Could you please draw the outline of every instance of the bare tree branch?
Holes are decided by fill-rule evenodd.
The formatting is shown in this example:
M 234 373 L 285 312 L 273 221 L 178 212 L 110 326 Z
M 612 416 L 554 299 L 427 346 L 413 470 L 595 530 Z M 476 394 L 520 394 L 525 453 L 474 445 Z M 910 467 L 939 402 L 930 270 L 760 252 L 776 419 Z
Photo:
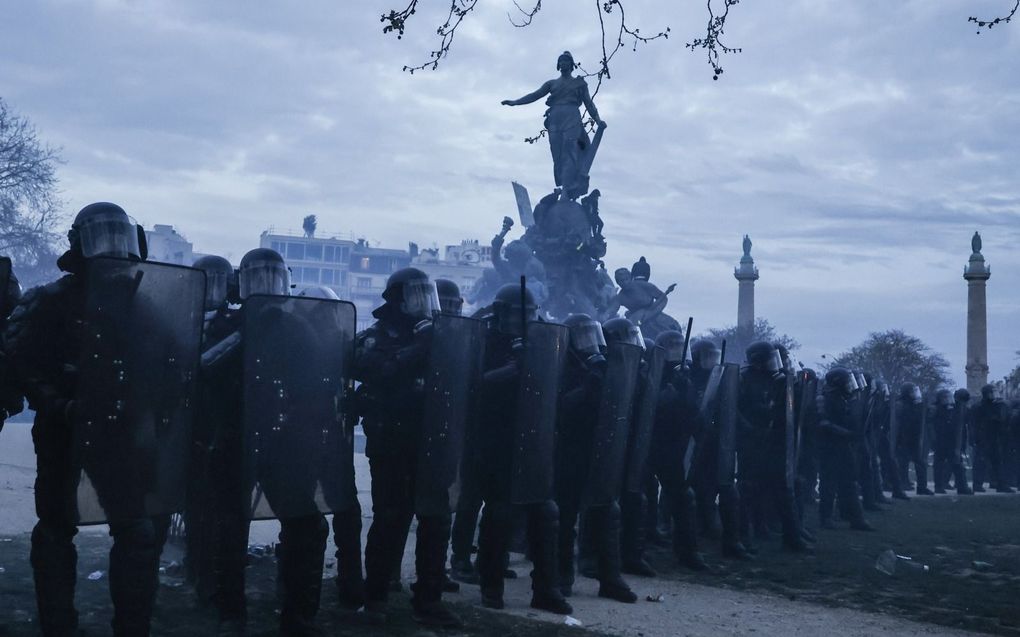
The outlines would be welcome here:
M 513 19 L 508 12 L 508 18 L 513 26 L 519 28 L 530 26 L 535 16 L 541 9 L 542 4 L 541 0 L 536 0 L 535 4 L 530 10 L 526 10 L 515 0 L 513 0 L 513 3 L 519 12 L 524 16 L 522 22 L 518 23 L 513 20 Z
M 988 19 L 981 19 L 973 16 L 968 18 L 968 22 L 976 23 L 980 29 L 976 33 L 980 35 L 982 33 L 981 29 L 991 29 L 996 25 L 1003 23 L 1009 23 L 1020 10 L 1020 0 L 1016 0 L 1012 9 L 1007 15 Z
M 0 97 L 0 254 L 11 257 L 20 269 L 36 267 L 52 258 L 59 235 L 55 229 L 61 220 L 59 211 L 62 203 L 57 196 L 56 166 L 60 163 L 59 150 L 44 144 L 39 140 L 36 129 L 29 120 L 12 112 Z
M 741 0 L 722 0 L 724 10 L 717 16 L 713 8 L 713 0 L 706 1 L 709 16 L 707 27 L 706 36 L 686 43 L 686 47 L 693 52 L 699 49 L 705 50 L 708 62 L 713 69 L 713 80 L 718 80 L 720 75 L 724 72 L 721 63 L 720 54 L 740 53 L 743 49 L 729 47 L 723 43 L 722 39 L 726 22 L 731 8 Z

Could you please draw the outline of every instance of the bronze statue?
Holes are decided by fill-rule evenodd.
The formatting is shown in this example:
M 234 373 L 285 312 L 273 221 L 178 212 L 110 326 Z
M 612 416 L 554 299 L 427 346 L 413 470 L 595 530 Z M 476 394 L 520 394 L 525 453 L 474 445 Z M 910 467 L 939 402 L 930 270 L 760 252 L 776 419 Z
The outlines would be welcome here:
M 519 99 L 502 101 L 502 105 L 515 106 L 532 103 L 548 95 L 544 122 L 547 131 L 554 167 L 554 178 L 557 190 L 561 197 L 572 201 L 588 191 L 588 173 L 606 124 L 600 117 L 591 97 L 585 78 L 572 76 L 575 65 L 572 55 L 565 51 L 557 60 L 557 69 L 560 73 L 559 77 L 545 82 L 539 89 Z M 583 124 L 579 110 L 583 105 L 599 126 L 595 141 L 590 140 Z
M 980 236 L 979 232 L 976 231 L 972 238 L 972 251 L 975 253 L 980 253 L 982 248 L 982 240 Z
M 745 258 L 750 258 L 751 256 L 750 254 L 752 246 L 752 242 L 748 235 L 745 234 L 743 240 L 743 254 Z

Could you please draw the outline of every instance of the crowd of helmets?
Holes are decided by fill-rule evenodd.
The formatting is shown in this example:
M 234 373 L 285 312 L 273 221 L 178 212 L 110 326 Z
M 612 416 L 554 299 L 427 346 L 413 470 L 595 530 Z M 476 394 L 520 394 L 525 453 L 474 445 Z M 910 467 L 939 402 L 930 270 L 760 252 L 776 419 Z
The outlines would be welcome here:
M 724 361 L 724 346 L 670 329 L 649 340 L 625 317 L 603 323 L 577 313 L 563 319 L 569 337 L 564 386 L 580 397 L 575 414 L 598 413 L 608 389 L 613 348 L 635 349 L 633 408 L 624 427 L 634 437 L 642 417 L 652 418 L 644 455 L 628 452 L 621 463 L 640 458 L 637 488 L 615 487 L 620 495 L 596 506 L 578 507 L 579 494 L 561 486 L 547 504 L 501 520 L 499 524 L 525 528 L 530 542 L 525 552 L 535 565 L 533 607 L 569 615 L 575 570 L 599 580 L 599 596 L 631 604 L 638 599 L 621 576 L 651 577 L 657 574 L 645 555 L 648 543 L 669 547 L 681 567 L 706 571 L 705 546 L 717 544 L 720 559 L 751 561 L 777 531 L 783 548 L 795 553 L 810 552 L 819 539 L 803 520 L 816 510 L 819 529 L 832 529 L 841 521 L 860 531 L 874 530 L 865 515 L 899 500 L 954 491 L 961 495 L 993 489 L 1010 494 L 1020 478 L 1020 407 L 1007 405 L 992 384 L 973 397 L 965 390 L 939 390 L 928 403 L 914 382 L 892 388 L 868 371 L 833 367 L 822 376 L 797 364 L 783 345 L 764 342 L 750 344 L 740 364 Z M 419 514 L 418 581 L 412 592 L 415 619 L 432 626 L 456 626 L 460 621 L 429 590 L 454 591 L 463 583 L 480 585 L 483 606 L 503 608 L 502 584 L 494 585 L 490 573 L 497 563 L 499 580 L 516 575 L 507 566 L 505 549 L 483 569 L 486 516 L 505 503 L 481 488 L 436 526 Z M 365 551 L 368 592 L 362 579 L 360 511 L 332 520 L 343 564 L 337 571 L 342 607 L 385 618 L 385 598 L 372 598 L 371 578 L 395 585 L 414 502 L 398 494 L 397 514 L 376 515 Z M 420 271 L 409 267 L 390 276 L 377 322 L 359 342 L 359 351 L 387 338 L 417 343 L 429 332 L 434 314 L 460 315 L 464 301 L 451 281 L 431 281 Z M 282 605 L 281 630 L 287 634 L 312 634 L 321 586 L 325 519 L 313 515 L 309 526 L 283 520 L 278 558 Z M 243 304 L 254 295 L 292 295 L 285 259 L 271 249 L 248 251 L 236 271 L 225 258 L 206 255 L 193 266 L 204 272 L 206 313 Z M 71 247 L 58 261 L 59 268 L 73 275 L 95 256 L 145 260 L 144 235 L 119 206 L 95 203 L 80 211 L 68 236 Z M 42 629 L 58 635 L 77 625 L 72 586 L 55 584 L 43 554 L 60 561 L 73 537 L 65 520 L 52 521 L 45 499 L 69 496 L 37 493 L 40 524 L 33 533 L 33 557 Z M 524 284 L 505 286 L 479 315 L 494 339 L 506 338 L 508 361 L 523 347 L 529 323 L 541 320 L 534 298 Z M 147 634 L 155 591 L 149 561 L 135 559 L 132 567 L 141 602 L 120 586 L 112 587 L 117 634 Z M 3 378 L 3 417 L 18 412 L 24 394 L 37 412 L 36 428 L 73 411 L 70 399 L 28 390 L 39 378 L 19 378 L 16 364 Z M 377 458 L 372 465 L 373 494 L 393 499 L 393 491 L 413 493 L 414 476 Z M 60 462 L 69 439 L 49 440 L 39 435 L 40 462 Z M 560 434 L 558 445 L 599 443 L 589 430 Z M 427 578 L 431 550 L 441 551 L 441 584 Z M 556 476 L 567 475 L 578 462 L 558 448 Z M 243 575 L 239 615 L 224 623 L 228 634 L 243 634 Z M 336 300 L 331 289 L 315 286 L 298 291 L 299 296 Z M 408 346 L 385 364 L 400 367 L 420 354 Z M 113 539 L 130 548 L 138 538 L 111 523 Z M 11 321 L 31 322 L 30 292 Z M 10 314 L 20 295 L 14 277 L 2 315 Z M 384 412 L 393 387 L 374 387 Z M 514 529 L 490 530 L 488 537 L 510 539 Z M 199 571 L 203 558 L 191 554 L 190 571 Z M 352 524 L 343 541 L 339 525 Z

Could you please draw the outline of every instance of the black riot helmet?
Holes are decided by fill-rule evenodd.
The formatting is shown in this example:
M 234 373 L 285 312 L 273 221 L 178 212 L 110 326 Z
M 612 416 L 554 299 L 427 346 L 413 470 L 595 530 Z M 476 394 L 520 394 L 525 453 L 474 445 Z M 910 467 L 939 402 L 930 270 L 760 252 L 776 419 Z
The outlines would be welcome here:
M 700 339 L 691 344 L 691 357 L 693 365 L 702 369 L 709 370 L 721 363 L 721 349 L 713 342 L 706 339 Z
M 409 267 L 395 271 L 388 279 L 382 297 L 389 304 L 399 308 L 402 313 L 414 319 L 429 320 L 440 311 L 440 303 L 435 284 L 429 280 L 428 275 L 417 268 Z
M 758 341 L 750 345 L 745 351 L 745 356 L 748 364 L 755 368 L 773 373 L 778 372 L 782 369 L 782 362 L 778 350 L 770 343 L 763 341 Z
M 601 326 L 606 342 L 621 342 L 639 346 L 645 348 L 645 340 L 639 327 L 626 318 L 618 317 L 607 321 Z
M 665 330 L 658 335 L 656 339 L 656 345 L 663 348 L 666 352 L 665 357 L 667 363 L 675 366 L 683 363 L 684 351 L 683 353 L 685 339 L 681 331 L 677 330 Z
M 964 388 L 958 388 L 954 393 L 954 401 L 958 403 L 965 404 L 970 402 L 971 396 L 970 392 Z
M 283 296 L 289 295 L 290 289 L 290 273 L 285 264 L 283 257 L 276 251 L 268 248 L 259 248 L 248 251 L 241 260 L 238 272 L 239 286 L 239 296 L 243 300 L 254 294 L 263 294 Z
M 867 381 L 863 372 L 859 371 L 854 371 L 854 376 L 859 390 L 863 392 L 867 389 L 868 385 Z
M 538 315 L 538 307 L 533 294 L 525 285 L 523 292 L 520 284 L 505 284 L 497 291 L 492 304 L 497 321 L 497 328 L 501 333 L 517 336 L 523 336 L 524 325 L 528 322 L 536 320 Z
M 818 380 L 818 374 L 814 369 L 810 368 L 802 368 L 799 373 L 800 379 L 803 382 L 812 382 Z
M 993 384 L 986 384 L 981 389 L 982 399 L 985 401 L 996 401 L 1001 399 L 1001 393 L 998 387 Z
M 563 323 L 569 328 L 570 336 L 570 348 L 583 359 L 588 359 L 594 356 L 601 356 L 606 344 L 601 325 L 587 314 L 580 313 L 569 315 Z
M 200 258 L 194 262 L 193 267 L 203 271 L 206 277 L 205 311 L 213 311 L 219 309 L 227 303 L 228 291 L 231 280 L 234 276 L 233 266 L 224 258 L 216 255 L 208 255 Z
M 852 372 L 844 367 L 834 367 L 827 372 L 824 379 L 826 387 L 831 388 L 836 391 L 838 391 L 843 395 L 849 397 L 857 390 L 856 381 Z
M 76 251 L 84 258 L 103 256 L 142 259 L 143 253 L 139 246 L 139 228 L 120 206 L 107 202 L 97 202 L 86 206 L 79 211 L 68 233 L 68 238 L 72 251 Z
M 435 282 L 442 313 L 461 316 L 464 300 L 461 295 L 459 286 L 453 280 L 438 278 Z
M 952 405 L 953 402 L 952 397 L 952 392 L 948 389 L 941 389 L 937 391 L 935 398 L 935 404 L 943 407 Z
M 312 298 L 324 300 L 339 300 L 339 297 L 333 289 L 325 285 L 311 285 L 303 287 L 296 296 L 301 297 Z
M 908 382 L 903 384 L 902 384 L 899 390 L 899 399 L 904 400 L 908 400 L 916 404 L 921 404 L 923 400 L 919 386 L 914 383 Z

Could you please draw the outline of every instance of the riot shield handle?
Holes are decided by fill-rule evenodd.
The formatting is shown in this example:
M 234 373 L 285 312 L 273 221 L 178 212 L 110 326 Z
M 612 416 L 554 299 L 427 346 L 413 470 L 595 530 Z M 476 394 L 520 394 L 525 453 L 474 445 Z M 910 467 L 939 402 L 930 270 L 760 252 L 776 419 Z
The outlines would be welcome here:
M 680 365 L 681 369 L 686 364 L 686 360 L 689 349 L 691 335 L 691 331 L 693 326 L 693 317 L 689 317 L 686 331 L 684 335 L 684 343 Z

